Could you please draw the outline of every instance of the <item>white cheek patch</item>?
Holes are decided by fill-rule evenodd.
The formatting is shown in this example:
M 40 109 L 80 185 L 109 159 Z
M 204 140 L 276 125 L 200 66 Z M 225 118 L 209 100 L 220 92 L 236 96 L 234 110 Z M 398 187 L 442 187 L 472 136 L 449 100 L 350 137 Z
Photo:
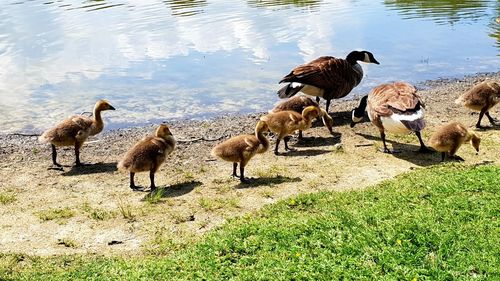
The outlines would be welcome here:
M 364 60 L 363 61 L 367 63 L 370 63 L 371 61 L 368 54 L 366 53 L 364 53 Z
M 361 122 L 363 118 L 364 117 L 357 117 L 356 118 L 355 113 L 353 110 L 352 115 L 352 122 L 357 123 Z

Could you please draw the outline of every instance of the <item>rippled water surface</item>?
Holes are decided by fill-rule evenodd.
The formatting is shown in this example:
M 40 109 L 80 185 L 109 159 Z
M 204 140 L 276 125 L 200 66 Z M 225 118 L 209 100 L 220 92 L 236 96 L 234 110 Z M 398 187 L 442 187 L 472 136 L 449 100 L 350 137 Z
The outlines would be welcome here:
M 323 55 L 343 57 L 356 48 L 372 51 L 381 65 L 363 65 L 365 78 L 349 97 L 366 92 L 374 85 L 394 79 L 416 82 L 443 77 L 456 77 L 479 72 L 500 71 L 500 25 L 494 21 L 500 14 L 500 1 L 399 1 L 395 0 L 323 1 L 254 0 L 242 1 L 195 0 L 191 1 L 157 0 L 97 0 L 93 1 L 49 0 L 42 1 L 2 0 L 0 7 L 0 132 L 23 132 L 38 131 L 71 114 L 91 110 L 96 99 L 107 98 L 118 110 L 105 113 L 108 128 L 131 126 L 179 118 L 201 118 L 223 113 L 266 111 L 277 101 L 278 81 L 295 66 Z

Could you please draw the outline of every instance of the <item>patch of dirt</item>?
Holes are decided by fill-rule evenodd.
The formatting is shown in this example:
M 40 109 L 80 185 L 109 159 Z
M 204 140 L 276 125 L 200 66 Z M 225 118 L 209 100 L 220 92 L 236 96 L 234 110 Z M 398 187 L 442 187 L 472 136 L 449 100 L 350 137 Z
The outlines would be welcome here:
M 50 147 L 38 143 L 36 137 L 0 134 L 0 196 L 15 198 L 0 203 L 0 252 L 11 252 L 45 256 L 76 253 L 114 255 L 134 255 L 146 252 L 161 253 L 169 250 L 159 246 L 189 243 L 228 219 L 247 214 L 279 200 L 302 193 L 333 190 L 361 189 L 415 168 L 439 164 L 439 154 L 418 154 L 418 139 L 413 135 L 400 136 L 388 134 L 387 139 L 394 148 L 403 152 L 391 155 L 377 151 L 382 145 L 377 129 L 367 119 L 353 129 L 349 127 L 351 111 L 357 104 L 357 100 L 346 101 L 334 101 L 331 110 L 335 123 L 335 136 L 331 136 L 325 127 L 317 126 L 306 132 L 305 137 L 315 137 L 308 143 L 294 145 L 298 150 L 282 156 L 275 156 L 272 151 L 275 139 L 271 139 L 271 150 L 262 155 L 257 155 L 247 166 L 246 175 L 257 178 L 249 185 L 230 178 L 233 164 L 216 160 L 210 156 L 211 148 L 225 138 L 243 133 L 251 133 L 260 115 L 225 116 L 203 121 L 186 121 L 171 123 L 171 131 L 180 142 L 156 175 L 156 183 L 161 190 L 160 194 L 151 198 L 147 192 L 132 191 L 128 186 L 129 174 L 117 171 L 116 164 L 129 147 L 144 136 L 152 133 L 156 126 L 108 131 L 89 140 L 82 149 L 81 160 L 92 165 L 79 168 L 73 167 L 74 155 L 72 149 L 59 149 L 58 161 L 65 165 L 62 171 L 48 169 L 51 165 Z M 437 126 L 450 121 L 460 121 L 470 127 L 474 126 L 479 115 L 453 103 L 455 99 L 474 84 L 487 78 L 500 79 L 500 73 L 477 75 L 461 79 L 428 81 L 419 85 L 421 94 L 427 106 L 426 119 L 428 124 L 422 135 L 426 141 Z M 483 139 L 481 152 L 477 157 L 471 145 L 464 145 L 457 154 L 466 159 L 466 163 L 499 163 L 500 132 L 497 127 L 479 131 Z M 136 185 L 149 186 L 148 173 L 136 174 Z M 498 106 L 490 111 L 493 116 L 500 118 Z M 52 219 L 42 219 L 46 213 L 56 213 Z M 70 215 L 62 216 L 55 210 L 63 210 Z M 488 124 L 485 117 L 483 124 Z

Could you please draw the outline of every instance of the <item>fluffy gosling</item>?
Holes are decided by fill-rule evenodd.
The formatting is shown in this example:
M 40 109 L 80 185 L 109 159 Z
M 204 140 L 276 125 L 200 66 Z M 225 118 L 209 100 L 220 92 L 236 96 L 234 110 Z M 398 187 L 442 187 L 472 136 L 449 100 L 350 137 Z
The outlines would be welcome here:
M 130 172 L 130 187 L 134 190 L 138 189 L 134 182 L 135 173 L 139 172 L 150 171 L 150 188 L 152 192 L 156 189 L 154 178 L 155 174 L 168 155 L 174 150 L 176 142 L 167 125 L 161 124 L 156 130 L 155 134 L 144 138 L 138 142 L 130 149 L 127 152 L 121 161 L 117 165 L 120 170 L 126 170 Z
M 500 102 L 500 83 L 491 81 L 485 81 L 478 84 L 473 87 L 468 91 L 462 95 L 455 101 L 457 104 L 461 104 L 468 108 L 476 111 L 480 111 L 478 122 L 476 124 L 476 128 L 482 128 L 481 124 L 480 124 L 484 114 L 486 115 L 489 121 L 493 125 L 498 125 L 496 120 L 489 114 L 489 110 L 493 107 Z
M 212 149 L 211 154 L 216 157 L 229 162 L 233 162 L 233 170 L 232 177 L 238 177 L 236 173 L 238 162 L 240 165 L 240 176 L 239 176 L 241 182 L 245 183 L 250 180 L 244 176 L 244 169 L 245 167 L 253 156 L 266 152 L 269 147 L 269 142 L 263 133 L 269 130 L 267 123 L 263 121 L 259 121 L 256 126 L 254 135 L 241 135 L 233 137 L 217 145 Z
M 320 115 L 320 111 L 318 107 L 314 106 L 308 106 L 302 111 L 302 115 L 294 111 L 282 111 L 274 113 L 270 113 L 266 115 L 261 117 L 260 120 L 266 122 L 269 127 L 269 130 L 277 134 L 277 138 L 275 147 L 274 152 L 275 155 L 279 155 L 278 149 L 280 141 L 284 138 L 285 146 L 285 150 L 290 151 L 295 149 L 288 148 L 288 136 L 295 131 L 299 130 L 303 131 L 310 128 L 312 123 L 312 120 Z
M 319 109 L 319 104 L 310 98 L 303 95 L 298 95 L 300 96 L 295 96 L 288 99 L 280 103 L 273 108 L 270 112 L 274 113 L 287 110 L 291 110 L 296 112 L 300 114 L 306 107 L 311 106 L 315 106 L 321 111 L 320 116 L 324 124 L 332 135 L 333 133 L 333 118 L 323 109 Z M 299 130 L 298 140 L 303 140 L 303 135 L 301 130 Z
M 95 135 L 99 133 L 103 130 L 104 124 L 101 116 L 101 112 L 107 110 L 115 110 L 115 108 L 109 104 L 109 102 L 105 100 L 99 100 L 95 105 L 93 111 L 93 118 L 79 115 L 72 116 L 58 124 L 54 127 L 46 131 L 39 137 L 39 141 L 43 143 L 51 143 L 52 151 L 52 161 L 55 166 L 60 167 L 62 166 L 57 162 L 57 155 L 56 146 L 74 146 L 76 161 L 76 166 L 81 166 L 82 164 L 79 157 L 79 151 L 83 144 L 89 136 Z
M 481 140 L 479 136 L 474 132 L 467 129 L 463 124 L 456 122 L 452 122 L 441 127 L 430 137 L 429 142 L 430 146 L 434 148 L 436 151 L 441 152 L 441 161 L 445 161 L 444 160 L 447 153 L 449 158 L 458 160 L 463 161 L 464 159 L 459 156 L 456 156 L 455 154 L 461 145 L 465 143 L 470 141 L 472 146 L 479 152 L 479 147 Z

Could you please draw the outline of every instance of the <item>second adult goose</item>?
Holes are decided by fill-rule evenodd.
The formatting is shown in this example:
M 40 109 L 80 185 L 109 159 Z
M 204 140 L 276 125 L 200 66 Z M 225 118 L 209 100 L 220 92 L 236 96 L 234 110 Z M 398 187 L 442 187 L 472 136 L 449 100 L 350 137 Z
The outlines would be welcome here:
M 352 118 L 351 127 L 362 120 L 365 110 L 367 113 L 372 123 L 379 129 L 383 144 L 385 153 L 393 153 L 386 147 L 385 135 L 385 131 L 396 133 L 405 133 L 414 132 L 418 138 L 420 145 L 419 152 L 431 152 L 423 143 L 420 132 L 425 127 L 424 114 L 424 105 L 420 98 L 415 87 L 408 83 L 404 82 L 394 82 L 396 83 L 383 84 L 376 87 L 366 96 L 361 99 L 359 106 L 352 111 Z
M 336 99 L 341 98 L 350 93 L 352 89 L 360 83 L 363 77 L 363 70 L 357 61 L 379 64 L 379 62 L 374 58 L 373 54 L 367 51 L 352 51 L 345 59 L 341 59 L 329 56 L 320 57 L 308 63 L 296 67 L 278 83 L 288 82 L 288 84 L 281 88 L 278 92 L 278 97 L 283 98 L 291 97 L 300 91 L 308 95 L 315 96 L 318 103 L 320 96 L 326 100 L 326 111 L 328 112 L 331 99 Z

